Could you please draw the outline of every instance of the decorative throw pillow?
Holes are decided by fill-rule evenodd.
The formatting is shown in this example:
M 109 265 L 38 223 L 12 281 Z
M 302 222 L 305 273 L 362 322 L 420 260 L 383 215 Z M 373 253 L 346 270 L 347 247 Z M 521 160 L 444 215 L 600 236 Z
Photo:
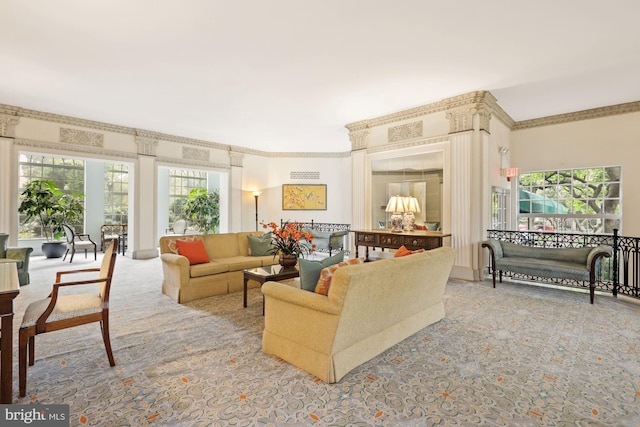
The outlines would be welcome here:
M 271 231 L 260 236 L 247 235 L 247 239 L 248 239 L 250 255 L 253 256 L 262 256 L 273 255 L 272 236 Z
M 190 241 L 184 240 L 176 240 L 178 251 L 179 254 L 185 256 L 189 261 L 190 265 L 200 264 L 210 262 L 205 248 L 204 243 L 201 239 L 199 240 Z
M 201 240 L 202 242 L 202 236 L 200 235 L 193 235 L 189 236 L 184 236 L 179 239 L 172 239 L 167 243 L 168 248 L 171 252 L 175 254 L 179 254 L 178 248 L 177 245 L 177 240 L 186 241 L 192 241 Z
M 424 252 L 424 249 L 417 249 L 419 250 L 412 251 L 408 249 L 403 245 L 396 251 L 394 257 L 401 257 L 417 253 Z
M 340 262 L 339 263 L 325 268 L 321 270 L 320 276 L 316 285 L 315 292 L 324 295 L 328 295 L 329 290 L 331 285 L 332 278 L 336 270 L 341 267 L 363 263 L 365 258 L 355 258 Z
M 338 263 L 344 260 L 344 252 L 340 251 L 334 255 L 320 261 L 312 260 L 307 260 L 300 257 L 299 261 L 300 284 L 302 289 L 313 292 L 314 291 L 322 269 Z

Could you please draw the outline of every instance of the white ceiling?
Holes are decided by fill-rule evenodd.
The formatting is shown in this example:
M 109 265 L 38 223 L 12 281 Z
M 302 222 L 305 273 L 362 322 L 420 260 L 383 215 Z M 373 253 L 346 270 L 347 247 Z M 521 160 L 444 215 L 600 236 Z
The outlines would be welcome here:
M 640 100 L 640 0 L 540 0 L 534 1 L 494 0 L 180 0 L 0 0 L 0 103 L 20 107 L 266 151 L 344 152 L 351 147 L 344 125 L 422 105 L 475 90 L 489 90 L 515 121 Z

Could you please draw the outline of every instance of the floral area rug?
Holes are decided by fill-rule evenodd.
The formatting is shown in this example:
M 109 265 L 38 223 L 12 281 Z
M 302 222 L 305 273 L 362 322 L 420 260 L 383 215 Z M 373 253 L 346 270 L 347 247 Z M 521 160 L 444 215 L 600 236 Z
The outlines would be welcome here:
M 36 336 L 36 364 L 28 369 L 27 398 L 17 398 L 17 353 L 15 349 L 14 399 L 16 403 L 70 404 L 71 425 L 134 426 L 207 426 L 211 425 L 268 426 L 345 425 L 354 426 L 470 426 L 640 425 L 640 306 L 599 295 L 591 306 L 587 294 L 509 283 L 499 284 L 496 290 L 487 282 L 449 281 L 446 293 L 446 319 L 424 329 L 347 374 L 338 384 L 327 384 L 289 364 L 261 352 L 262 296 L 257 288 L 249 290 L 249 307 L 242 309 L 242 292 L 209 298 L 182 305 L 161 294 L 162 269 L 160 260 L 134 260 L 120 256 L 116 263 L 116 276 L 111 297 L 111 336 L 117 366 L 110 368 L 97 324 Z M 15 304 L 15 330 L 29 301 L 47 296 L 56 270 L 97 266 L 98 262 L 76 257 L 73 264 L 36 258 L 33 263 L 32 284 L 22 288 Z

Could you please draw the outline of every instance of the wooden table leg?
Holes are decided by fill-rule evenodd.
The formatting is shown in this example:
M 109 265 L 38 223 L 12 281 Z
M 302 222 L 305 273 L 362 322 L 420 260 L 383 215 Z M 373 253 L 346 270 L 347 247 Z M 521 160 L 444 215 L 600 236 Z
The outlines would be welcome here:
M 13 367 L 12 356 L 13 350 L 12 345 L 13 325 L 13 313 L 3 314 L 0 321 L 0 328 L 3 332 L 0 341 L 0 403 L 5 404 L 9 404 L 13 403 L 12 398 L 12 385 L 13 381 L 12 372 Z
M 247 306 L 247 301 L 248 283 L 248 279 L 245 275 L 244 280 L 243 301 L 243 307 L 246 308 Z

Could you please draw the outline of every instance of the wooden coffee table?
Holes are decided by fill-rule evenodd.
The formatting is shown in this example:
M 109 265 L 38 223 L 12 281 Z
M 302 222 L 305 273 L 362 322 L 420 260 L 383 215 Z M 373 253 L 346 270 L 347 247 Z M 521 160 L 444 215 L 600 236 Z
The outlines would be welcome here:
M 247 308 L 247 302 L 248 280 L 254 280 L 259 282 L 261 286 L 268 281 L 280 281 L 297 277 L 299 277 L 299 271 L 294 268 L 288 268 L 286 269 L 277 264 L 278 265 L 273 265 L 247 269 L 243 270 L 244 278 L 244 284 L 243 307 Z M 263 299 L 263 316 L 264 314 L 264 297 Z

